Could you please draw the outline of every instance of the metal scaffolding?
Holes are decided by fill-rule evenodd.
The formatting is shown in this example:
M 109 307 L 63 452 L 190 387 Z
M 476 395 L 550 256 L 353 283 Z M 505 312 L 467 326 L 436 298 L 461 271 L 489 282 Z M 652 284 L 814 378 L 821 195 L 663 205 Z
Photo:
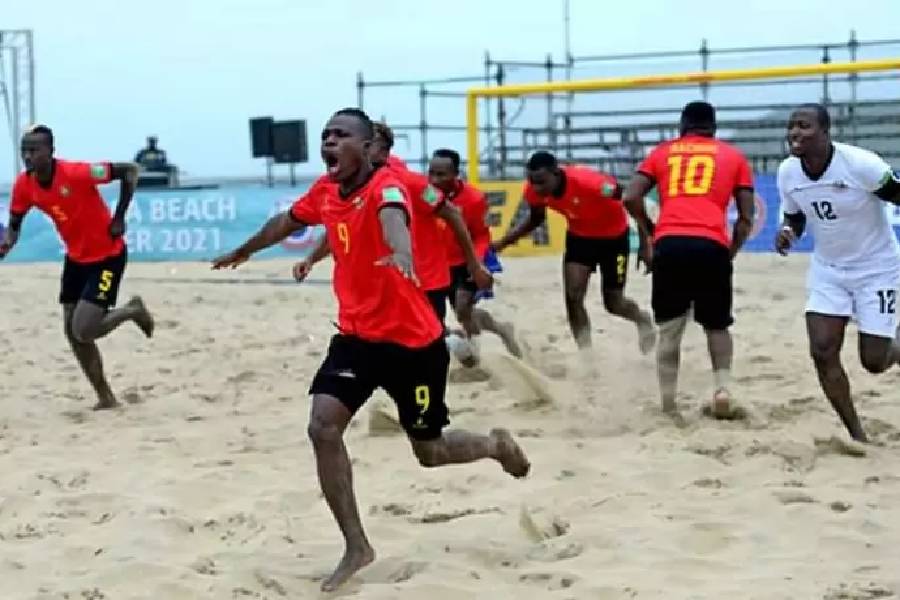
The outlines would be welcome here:
M 35 122 L 35 69 L 33 35 L 33 30 L 0 30 L 0 99 L 6 118 L 13 159 L 13 166 L 14 177 L 21 169 L 21 159 L 18 147 L 21 131 L 27 125 Z

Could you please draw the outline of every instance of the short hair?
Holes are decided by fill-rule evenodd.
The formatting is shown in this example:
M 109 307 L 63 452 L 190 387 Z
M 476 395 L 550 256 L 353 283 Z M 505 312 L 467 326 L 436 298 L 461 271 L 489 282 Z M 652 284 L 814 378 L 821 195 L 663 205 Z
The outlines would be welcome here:
M 716 118 L 715 109 L 710 103 L 703 101 L 693 101 L 684 106 L 681 115 L 681 127 L 682 131 L 693 130 L 715 130 L 716 126 Z
M 42 134 L 46 136 L 49 144 L 52 148 L 54 145 L 54 135 L 52 131 L 48 126 L 41 124 L 33 124 L 25 129 L 24 135 L 35 134 Z
M 367 140 L 372 140 L 374 136 L 374 126 L 372 121 L 368 115 L 362 110 L 358 108 L 344 108 L 335 112 L 333 116 L 341 115 L 354 117 L 362 123 L 364 131 L 364 138 Z
M 434 151 L 433 158 L 442 158 L 450 160 L 456 173 L 459 173 L 461 159 L 459 153 L 454 150 L 446 148 L 442 148 Z
M 815 112 L 818 123 L 823 130 L 828 131 L 830 130 L 831 122 L 830 114 L 826 107 L 820 103 L 803 103 L 794 111 L 806 110 Z
M 558 164 L 556 157 L 551 153 L 547 151 L 535 151 L 527 161 L 526 168 L 530 171 L 536 171 L 542 169 L 552 170 L 557 168 Z
M 394 144 L 394 135 L 392 129 L 385 123 L 381 121 L 373 122 L 373 130 L 374 136 L 380 137 L 382 139 L 387 150 L 392 149 Z

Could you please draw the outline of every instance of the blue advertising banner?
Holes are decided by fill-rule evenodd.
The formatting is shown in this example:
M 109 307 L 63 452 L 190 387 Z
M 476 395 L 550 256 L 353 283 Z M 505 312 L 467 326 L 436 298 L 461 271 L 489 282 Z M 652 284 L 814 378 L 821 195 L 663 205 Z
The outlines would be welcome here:
M 270 188 L 258 186 L 237 186 L 212 189 L 141 191 L 136 194 L 127 217 L 126 239 L 131 261 L 206 261 L 237 246 L 258 230 L 261 225 L 276 212 L 286 209 L 305 188 Z M 755 226 L 743 249 L 747 252 L 773 252 L 773 241 L 780 224 L 782 212 L 774 174 L 763 174 L 755 176 L 756 196 Z M 39 211 L 33 210 L 26 219 L 20 241 L 6 260 L 12 262 L 61 261 L 63 249 L 51 221 Z M 304 257 L 313 249 L 324 232 L 321 226 L 302 229 L 280 244 L 259 254 L 259 258 L 285 256 Z M 885 203 L 885 209 L 896 232 L 900 231 L 900 207 Z M 8 217 L 9 196 L 0 195 L 0 236 L 5 228 Z M 111 208 L 118 198 L 118 186 L 114 184 L 100 188 Z M 793 252 L 809 252 L 813 246 L 811 236 L 805 235 L 794 248 Z M 730 223 L 737 217 L 732 203 L 728 216 Z
M 273 188 L 245 186 L 190 190 L 140 191 L 136 193 L 128 213 L 126 239 L 131 261 L 206 261 L 242 243 L 276 212 L 286 209 L 305 188 Z M 65 251 L 51 221 L 38 210 L 32 210 L 26 218 L 19 242 L 5 260 L 12 262 L 60 261 Z M 258 257 L 292 256 L 303 257 L 313 249 L 324 232 L 318 225 L 299 231 L 279 245 L 261 252 Z M 9 196 L 0 196 L 0 231 L 4 230 L 8 219 Z M 108 185 L 101 188 L 105 200 L 113 207 L 118 197 L 118 185 Z

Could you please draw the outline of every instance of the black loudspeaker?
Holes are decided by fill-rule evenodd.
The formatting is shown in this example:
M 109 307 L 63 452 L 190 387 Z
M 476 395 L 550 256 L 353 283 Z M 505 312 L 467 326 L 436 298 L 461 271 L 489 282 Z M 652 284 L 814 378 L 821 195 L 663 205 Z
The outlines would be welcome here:
M 260 117 L 249 119 L 251 138 L 252 154 L 252 158 L 268 157 L 272 156 L 272 127 L 275 120 L 271 117 Z
M 275 163 L 303 163 L 308 161 L 306 122 L 302 120 L 294 120 L 290 121 L 279 121 L 272 124 L 272 156 Z

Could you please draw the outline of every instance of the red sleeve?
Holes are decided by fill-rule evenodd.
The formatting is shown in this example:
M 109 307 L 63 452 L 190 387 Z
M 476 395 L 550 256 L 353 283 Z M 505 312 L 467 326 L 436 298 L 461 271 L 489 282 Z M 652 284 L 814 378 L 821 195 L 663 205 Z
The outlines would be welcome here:
M 374 191 L 377 198 L 377 210 L 387 207 L 398 207 L 404 210 L 407 214 L 407 219 L 411 218 L 411 212 L 412 208 L 409 198 L 409 193 L 405 186 L 396 178 L 386 178 Z
M 426 176 L 411 171 L 407 171 L 402 179 L 409 195 L 413 210 L 427 214 L 432 214 L 441 209 L 445 202 L 445 196 L 430 184 Z
M 636 170 L 638 172 L 646 176 L 655 182 L 659 179 L 658 172 L 662 152 L 659 145 L 651 151 L 651 152 L 639 165 Z
M 753 180 L 752 171 L 748 161 L 744 155 L 740 151 L 736 151 L 735 156 L 738 163 L 738 170 L 735 188 L 753 189 Z
M 65 164 L 69 175 L 74 181 L 96 185 L 108 183 L 112 180 L 112 170 L 111 163 L 107 162 L 96 162 L 92 163 L 84 162 L 70 162 Z
M 477 256 L 482 257 L 486 254 L 491 241 L 490 230 L 487 224 L 487 220 L 488 204 L 485 196 L 482 192 L 477 192 L 476 197 L 465 216 L 466 225 L 472 239 L 475 250 Z
M 290 209 L 290 215 L 295 221 L 309 225 L 314 225 L 322 223 L 321 212 L 321 208 L 327 189 L 321 179 L 316 181 L 310 189 L 293 203 Z
M 523 194 L 523 197 L 528 204 L 532 206 L 546 206 L 546 202 L 543 197 L 537 194 L 530 183 L 526 183 Z
M 30 186 L 26 175 L 23 174 L 18 177 L 15 183 L 12 191 L 10 207 L 10 214 L 24 215 L 30 210 L 33 205 L 31 196 L 28 190 Z

